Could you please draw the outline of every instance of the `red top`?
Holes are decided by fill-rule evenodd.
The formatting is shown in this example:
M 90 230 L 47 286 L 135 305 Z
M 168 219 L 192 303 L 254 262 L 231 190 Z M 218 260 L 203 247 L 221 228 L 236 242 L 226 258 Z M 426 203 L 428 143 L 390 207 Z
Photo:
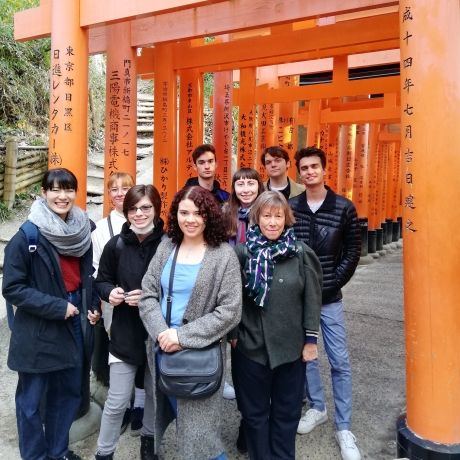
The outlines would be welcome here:
M 80 259 L 77 257 L 60 255 L 60 264 L 64 281 L 65 287 L 67 292 L 71 292 L 76 290 L 79 288 L 81 280 L 80 277 Z

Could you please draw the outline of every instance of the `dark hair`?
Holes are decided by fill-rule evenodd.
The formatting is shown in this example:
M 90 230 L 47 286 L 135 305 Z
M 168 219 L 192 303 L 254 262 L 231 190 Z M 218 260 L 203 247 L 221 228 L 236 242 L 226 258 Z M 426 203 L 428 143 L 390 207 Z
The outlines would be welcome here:
M 238 220 L 238 210 L 241 204 L 235 192 L 235 182 L 241 179 L 250 179 L 258 181 L 258 190 L 257 197 L 264 191 L 264 186 L 261 177 L 255 169 L 243 167 L 234 173 L 232 180 L 232 189 L 230 197 L 223 209 L 224 211 L 226 221 L 226 225 L 229 237 L 236 236 Z
M 124 199 L 123 206 L 123 213 L 126 219 L 128 219 L 128 209 L 134 206 L 144 197 L 147 196 L 153 205 L 154 209 L 154 217 L 153 221 L 155 225 L 160 219 L 161 205 L 161 199 L 158 191 L 152 184 L 144 185 L 136 185 L 130 188 L 126 194 Z
M 177 215 L 180 202 L 187 199 L 191 200 L 199 210 L 199 214 L 203 217 L 205 223 L 205 227 L 203 235 L 205 242 L 209 245 L 215 247 L 227 240 L 226 230 L 220 206 L 214 197 L 211 192 L 199 186 L 193 186 L 189 187 L 185 187 L 175 194 L 169 211 L 168 220 L 168 235 L 174 244 L 180 244 L 183 239 L 183 233 L 179 226 Z
M 54 169 L 50 169 L 46 171 L 42 179 L 41 185 L 44 191 L 50 190 L 55 187 L 63 189 L 74 189 L 76 192 L 78 187 L 78 182 L 76 176 L 69 170 L 65 168 L 58 168 Z
M 324 168 L 325 170 L 327 161 L 326 160 L 326 156 L 325 152 L 321 149 L 314 146 L 309 147 L 301 148 L 296 153 L 294 157 L 297 169 L 299 172 L 299 163 L 302 158 L 314 156 L 318 156 L 321 162 L 323 170 Z
M 281 147 L 277 146 L 272 146 L 265 148 L 261 156 L 261 161 L 264 166 L 265 166 L 265 158 L 267 154 L 271 155 L 271 156 L 279 158 L 283 158 L 286 162 L 290 161 L 289 155 L 287 151 Z
M 192 153 L 192 158 L 195 165 L 196 165 L 197 159 L 203 154 L 207 152 L 210 152 L 214 154 L 214 158 L 216 159 L 216 152 L 215 147 L 211 144 L 204 144 L 197 146 Z

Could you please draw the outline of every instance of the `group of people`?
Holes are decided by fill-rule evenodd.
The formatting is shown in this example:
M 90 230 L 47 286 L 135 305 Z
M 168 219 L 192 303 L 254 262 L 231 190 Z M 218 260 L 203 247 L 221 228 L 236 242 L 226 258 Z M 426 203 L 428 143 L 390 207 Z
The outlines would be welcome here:
M 28 220 L 39 229 L 33 252 L 27 232 L 21 228 L 5 249 L 3 296 L 16 307 L 7 365 L 19 374 L 16 396 L 17 421 L 21 458 L 29 460 L 77 460 L 81 457 L 68 449 L 69 429 L 80 407 L 82 378 L 89 368 L 94 325 L 103 325 L 108 334 L 109 389 L 102 417 L 95 456 L 97 460 L 113 460 L 127 407 L 142 407 L 140 427 L 140 460 L 159 459 L 163 434 L 171 422 L 176 420 L 178 459 L 223 460 L 228 459 L 220 436 L 224 389 L 231 376 L 224 377 L 218 391 L 200 400 L 168 396 L 158 386 L 159 367 L 163 354 L 190 348 L 204 348 L 218 341 L 225 364 L 228 342 L 231 352 L 231 375 L 241 420 L 236 445 L 239 452 L 247 452 L 251 460 L 294 459 L 296 434 L 307 434 L 328 418 L 319 370 L 317 343 L 320 327 L 331 371 L 335 411 L 336 437 L 343 460 L 361 459 L 351 428 L 351 373 L 348 355 L 341 289 L 353 275 L 360 257 L 360 234 L 356 212 L 352 202 L 334 193 L 325 183 L 326 155 L 316 147 L 301 148 L 294 157 L 302 185 L 289 178 L 290 157 L 282 147 L 268 147 L 260 157 L 269 178 L 265 184 L 253 168 L 241 168 L 233 175 L 231 193 L 222 190 L 216 178 L 216 151 L 211 144 L 202 144 L 192 154 L 196 174 L 174 197 L 165 223 L 160 216 L 161 202 L 157 189 L 151 185 L 134 185 L 131 176 L 119 172 L 111 177 L 107 186 L 115 209 L 91 231 L 91 221 L 74 203 L 78 185 L 74 175 L 64 168 L 47 171 L 42 182 L 42 197 L 33 203 Z M 302 403 L 307 399 L 310 407 L 302 417 Z

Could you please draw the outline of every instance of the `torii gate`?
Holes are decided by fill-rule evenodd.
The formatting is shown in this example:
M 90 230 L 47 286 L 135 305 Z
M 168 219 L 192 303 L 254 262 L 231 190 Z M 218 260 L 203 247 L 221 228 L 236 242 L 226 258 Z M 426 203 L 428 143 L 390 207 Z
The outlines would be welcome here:
M 370 124 L 367 132 L 360 130 L 360 142 L 377 152 L 368 156 L 368 203 L 377 203 L 367 216 L 377 226 L 389 201 L 393 213 L 395 200 L 384 200 L 384 189 L 390 197 L 397 188 L 394 181 L 401 173 L 403 185 L 404 264 L 407 368 L 407 414 L 398 423 L 398 452 L 411 458 L 460 458 L 460 361 L 458 342 L 460 319 L 457 309 L 457 262 L 460 258 L 460 238 L 455 231 L 460 219 L 455 209 L 460 158 L 455 149 L 459 142 L 459 43 L 440 31 L 457 31 L 460 25 L 459 2 L 440 1 L 435 5 L 427 0 L 378 1 L 374 0 L 283 0 L 160 0 L 154 3 L 144 0 L 122 5 L 115 0 L 100 1 L 96 7 L 91 0 L 42 0 L 40 6 L 17 14 L 15 18 L 15 32 L 17 40 L 28 40 L 51 35 L 50 165 L 61 164 L 75 171 L 81 185 L 79 204 L 83 207 L 86 194 L 87 118 L 87 61 L 89 53 L 108 52 L 108 105 L 106 128 L 106 175 L 112 166 L 134 171 L 135 161 L 135 75 L 153 73 L 155 78 L 155 182 L 162 190 L 165 207 L 187 165 L 187 157 L 182 152 L 178 162 L 176 139 L 176 77 L 181 74 L 182 99 L 191 97 L 192 119 L 198 120 L 191 132 L 180 113 L 179 138 L 200 139 L 200 73 L 206 71 L 218 72 L 215 85 L 225 89 L 214 93 L 214 104 L 222 117 L 214 122 L 222 131 L 214 141 L 231 155 L 224 116 L 233 92 L 229 71 L 240 68 L 241 106 L 309 100 L 307 143 L 321 141 L 321 127 L 350 123 Z M 343 56 L 401 48 L 401 76 L 351 81 L 344 71 L 336 73 L 340 81 L 306 87 L 255 85 L 255 69 L 264 66 L 334 57 L 335 68 L 346 68 Z M 376 93 L 386 94 L 383 107 L 357 105 L 347 116 L 334 109 L 333 98 L 351 98 Z M 397 139 L 375 119 L 392 117 L 382 112 L 399 105 L 387 102 L 390 94 L 400 94 L 401 137 Z M 251 37 L 232 40 L 230 34 L 258 28 L 273 28 Z M 226 34 L 221 43 L 204 45 L 195 38 Z M 327 25 L 307 27 L 300 22 L 323 19 Z M 135 49 L 143 48 L 141 57 L 137 59 Z M 386 170 L 386 184 L 378 174 Z M 327 134 L 329 138 L 336 136 L 332 127 Z M 328 19 L 335 16 L 337 23 L 327 24 Z M 324 107 L 321 101 L 330 101 L 331 107 Z M 401 163 L 397 161 L 399 140 Z M 369 113 L 381 108 L 378 116 Z

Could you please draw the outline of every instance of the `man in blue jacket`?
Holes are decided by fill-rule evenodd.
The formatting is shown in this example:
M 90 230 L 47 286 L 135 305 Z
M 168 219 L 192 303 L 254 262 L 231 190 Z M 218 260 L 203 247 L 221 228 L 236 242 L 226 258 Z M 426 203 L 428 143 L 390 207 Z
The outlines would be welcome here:
M 356 209 L 351 201 L 333 192 L 325 183 L 326 156 L 322 150 L 315 147 L 301 148 L 295 155 L 296 166 L 307 191 L 288 201 L 295 215 L 294 231 L 298 239 L 304 242 L 314 250 L 320 261 L 323 271 L 323 284 L 321 318 L 321 330 L 331 369 L 333 393 L 335 406 L 336 439 L 340 447 L 342 460 L 360 460 L 361 456 L 355 442 L 355 438 L 350 430 L 352 406 L 352 392 L 351 371 L 347 347 L 341 288 L 349 281 L 355 270 L 359 261 L 361 248 L 360 233 Z M 307 363 L 306 378 L 307 395 L 310 402 L 310 408 L 299 422 L 298 434 L 306 434 L 328 419 L 324 395 L 320 377 L 318 359 Z
M 42 197 L 33 202 L 28 219 L 28 226 L 35 226 L 36 242 L 32 245 L 25 229 L 19 230 L 5 248 L 2 293 L 6 300 L 16 306 L 16 313 L 13 321 L 8 358 L 8 368 L 18 372 L 18 383 L 15 398 L 20 457 L 25 460 L 82 460 L 79 456 L 68 449 L 69 431 L 80 407 L 83 373 L 89 371 L 93 335 L 92 326 L 99 318 L 99 312 L 95 311 L 98 300 L 93 294 L 92 283 L 92 260 L 91 227 L 87 215 L 74 205 L 77 189 L 77 181 L 73 173 L 64 168 L 57 168 L 46 172 L 42 181 Z M 44 414 L 40 413 L 41 402 L 46 401 Z

